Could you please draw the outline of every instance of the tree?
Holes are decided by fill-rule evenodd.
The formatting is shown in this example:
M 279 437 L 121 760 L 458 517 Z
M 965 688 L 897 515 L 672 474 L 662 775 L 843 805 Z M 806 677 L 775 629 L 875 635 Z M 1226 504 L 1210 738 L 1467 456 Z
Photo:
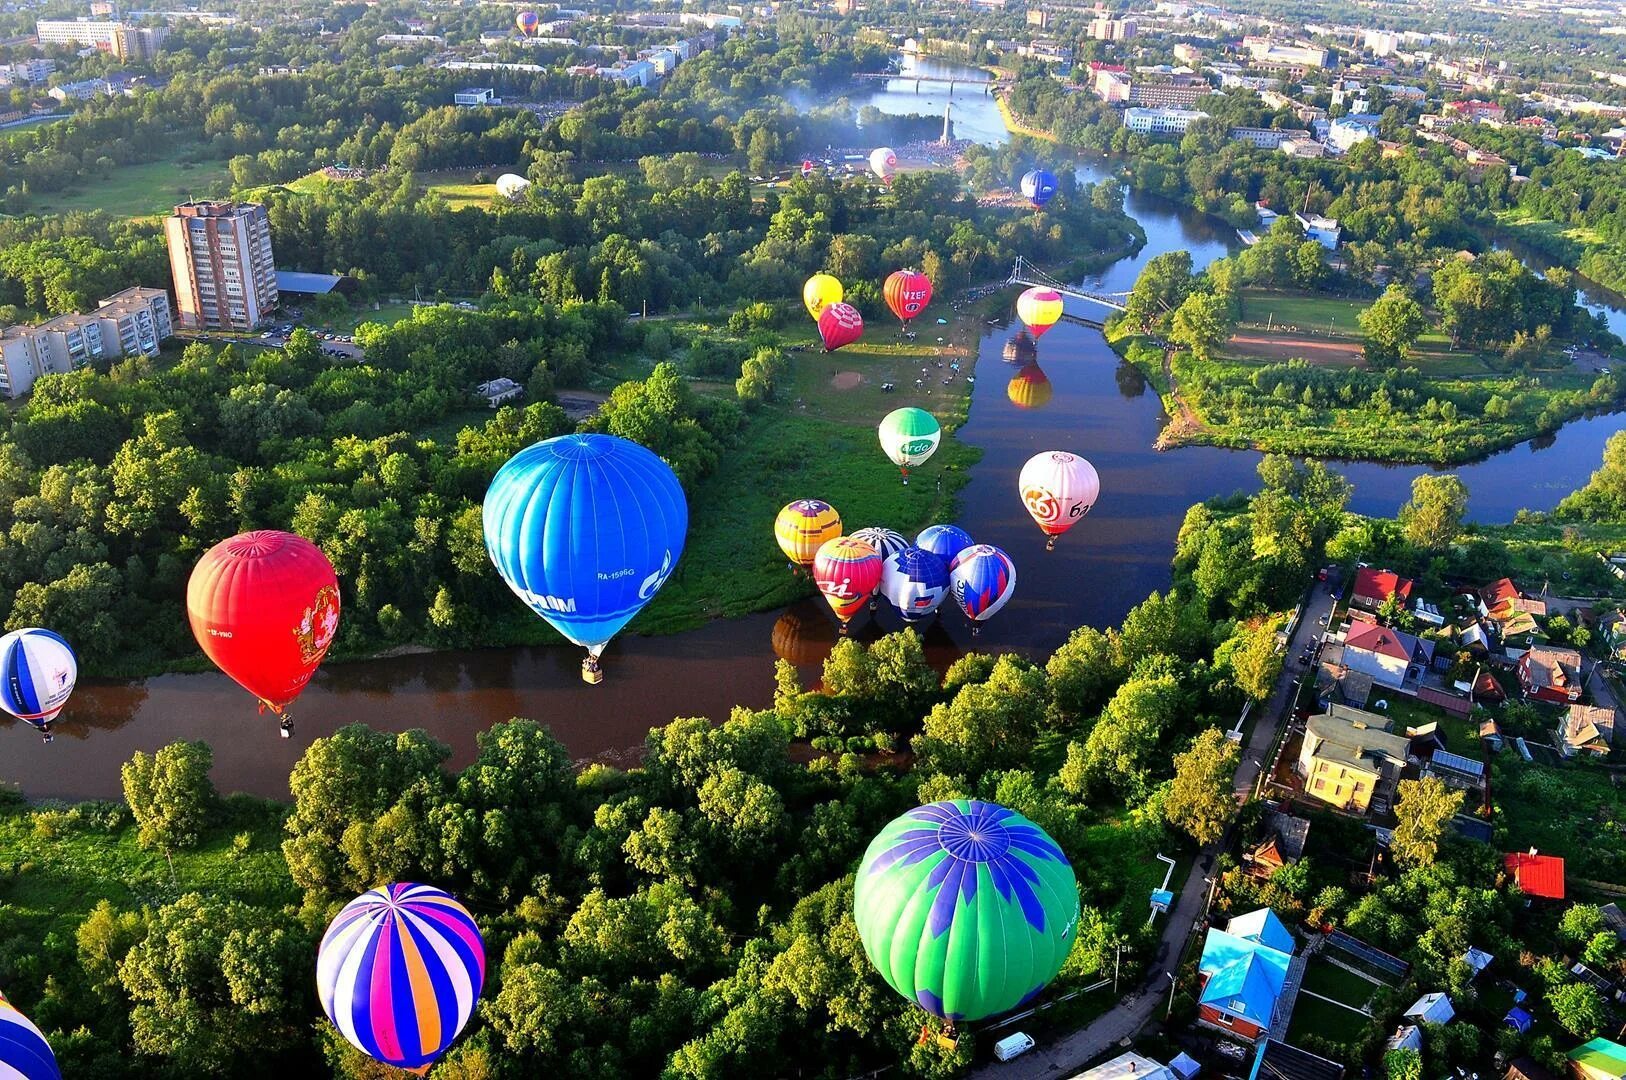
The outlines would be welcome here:
M 1378 300 L 1359 314 L 1358 319 L 1362 331 L 1370 344 L 1398 360 L 1404 357 L 1407 351 L 1428 326 L 1422 307 L 1400 285 L 1391 285 Z
M 1067 641 L 1047 660 L 1046 669 L 1053 707 L 1065 721 L 1078 722 L 1097 714 L 1125 674 L 1118 660 L 1119 649 L 1116 631 L 1102 632 L 1086 625 L 1073 630 Z
M 1125 302 L 1125 314 L 1132 322 L 1144 330 L 1163 321 L 1179 308 L 1193 289 L 1192 264 L 1190 252 L 1179 250 L 1158 255 L 1147 262 Z
M 1387 1051 L 1384 1055 L 1382 1064 L 1386 1080 L 1422 1080 L 1423 1072 L 1423 1063 L 1421 1055 L 1416 1050 L 1408 1048 L 1398 1048 Z
M 1610 1021 L 1608 1006 L 1595 988 L 1585 982 L 1567 982 L 1549 991 L 1548 1002 L 1558 1023 L 1578 1038 L 1590 1039 L 1598 1035 Z
M 1451 544 L 1460 533 L 1468 502 L 1468 489 L 1455 474 L 1425 474 L 1415 477 L 1412 486 L 1412 498 L 1400 508 L 1398 519 L 1408 542 L 1425 551 L 1437 551 Z
M 1463 791 L 1450 789 L 1440 778 L 1431 776 L 1416 780 L 1401 780 L 1398 785 L 1397 818 L 1390 849 L 1399 865 L 1406 868 L 1428 866 L 1434 862 L 1440 841 L 1446 828 L 1461 807 L 1465 796 Z
M 1228 739 L 1218 728 L 1208 728 L 1199 734 L 1188 750 L 1174 756 L 1174 775 L 1163 809 L 1168 823 L 1191 836 L 1200 845 L 1205 846 L 1218 840 L 1239 809 L 1233 791 L 1234 776 L 1240 757 L 1239 747 Z
M 1228 306 L 1222 298 L 1210 293 L 1193 293 L 1183 301 L 1175 312 L 1169 334 L 1169 339 L 1187 348 L 1202 361 L 1211 359 L 1214 351 L 1230 338 L 1234 326 Z
M 174 849 L 194 846 L 198 842 L 216 803 L 217 795 L 209 775 L 212 764 L 212 750 L 207 743 L 180 741 L 164 747 L 151 756 L 139 750 L 121 769 L 124 796 L 138 825 L 138 843 L 144 848 L 161 850 L 168 854 Z

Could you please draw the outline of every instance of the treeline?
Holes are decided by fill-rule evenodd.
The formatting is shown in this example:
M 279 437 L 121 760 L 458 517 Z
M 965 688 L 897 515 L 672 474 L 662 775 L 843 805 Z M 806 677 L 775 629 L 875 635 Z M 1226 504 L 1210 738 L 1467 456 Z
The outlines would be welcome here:
M 1083 910 L 1056 995 L 1114 971 L 1132 986 L 1159 940 L 1145 919 L 1144 889 L 1160 875 L 1151 856 L 1215 838 L 1237 812 L 1230 783 L 1237 756 L 1217 729 L 1247 700 L 1267 697 L 1281 669 L 1270 612 L 1291 604 L 1342 516 L 1349 485 L 1322 467 L 1271 458 L 1261 468 L 1263 491 L 1252 500 L 1194 508 L 1181 532 L 1173 588 L 1138 605 L 1116 629 L 1081 628 L 1041 665 L 1013 656 L 966 655 L 940 677 L 913 631 L 837 646 L 824 665 L 822 692 L 806 691 L 791 664 L 779 663 L 772 708 L 734 711 L 725 723 L 683 718 L 650 733 L 641 766 L 626 772 L 598 765 L 574 776 L 567 751 L 538 725 L 518 719 L 480 734 L 478 759 L 456 773 L 445 768 L 448 750 L 418 732 L 387 735 L 357 724 L 311 744 L 292 773 L 292 808 L 214 798 L 202 744 L 177 744 L 125 768 L 126 806 L 0 810 L 5 866 L 25 885 L 68 860 L 97 869 L 73 895 L 12 893 L 0 929 L 0 975 L 12 1000 L 46 1028 L 67 1076 L 279 1075 L 322 1068 L 347 1078 L 377 1075 L 319 1016 L 310 987 L 317 939 L 339 903 L 386 880 L 428 880 L 459 894 L 481 922 L 489 963 L 477 1017 L 439 1071 L 453 1076 L 719 1077 L 794 1058 L 815 1076 L 835 1078 L 890 1065 L 906 1076 L 948 1077 L 968 1063 L 974 1039 L 952 1052 L 916 1042 L 923 1014 L 883 985 L 864 955 L 851 914 L 852 869 L 871 836 L 889 819 L 924 800 L 964 796 L 999 800 L 1043 825 L 1077 866 Z M 913 750 L 908 758 L 793 752 L 792 738 L 813 734 Z M 1077 1004 L 1046 1014 L 1064 1024 Z

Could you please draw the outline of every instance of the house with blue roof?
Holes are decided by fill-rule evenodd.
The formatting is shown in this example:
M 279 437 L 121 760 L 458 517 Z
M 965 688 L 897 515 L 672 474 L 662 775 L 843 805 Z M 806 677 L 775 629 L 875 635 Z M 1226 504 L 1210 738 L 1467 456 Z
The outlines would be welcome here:
M 1268 1031 L 1287 977 L 1296 943 L 1291 933 L 1270 909 L 1266 908 L 1232 918 L 1224 930 L 1209 929 L 1199 964 L 1199 1022 L 1251 1041 Z

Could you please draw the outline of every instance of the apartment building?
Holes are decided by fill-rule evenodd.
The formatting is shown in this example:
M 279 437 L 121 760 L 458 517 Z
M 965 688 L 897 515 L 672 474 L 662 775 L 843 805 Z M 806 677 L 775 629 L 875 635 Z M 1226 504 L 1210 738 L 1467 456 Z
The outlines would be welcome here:
M 163 290 L 138 287 L 132 287 L 100 301 L 97 310 L 90 314 L 100 321 L 102 342 L 110 356 L 156 355 L 163 340 L 173 335 L 174 327 L 167 293 Z
M 82 48 L 88 47 L 110 52 L 121 59 L 146 60 L 157 54 L 168 35 L 167 28 L 139 27 L 129 26 L 119 22 L 83 20 L 38 20 L 36 24 L 36 35 L 41 45 L 60 45 Z
M 17 398 L 29 392 L 36 380 L 43 375 L 67 373 L 96 360 L 133 355 L 157 355 L 163 340 L 174 334 L 167 293 L 163 290 L 134 287 L 102 300 L 94 313 L 62 315 L 37 326 L 15 326 L 0 328 L 0 397 Z
M 1127 100 L 1133 106 L 1156 109 L 1160 108 L 1189 109 L 1201 99 L 1211 94 L 1211 86 L 1201 79 L 1177 79 L 1170 81 L 1135 80 L 1130 84 Z
M 263 204 L 203 201 L 180 204 L 165 223 L 179 323 L 182 328 L 247 330 L 258 327 L 279 301 L 268 218 Z
M 1207 114 L 1196 110 L 1168 108 L 1146 108 L 1132 107 L 1125 110 L 1123 119 L 1125 127 L 1132 132 L 1157 135 L 1175 134 L 1183 135 L 1194 122 L 1207 118 Z

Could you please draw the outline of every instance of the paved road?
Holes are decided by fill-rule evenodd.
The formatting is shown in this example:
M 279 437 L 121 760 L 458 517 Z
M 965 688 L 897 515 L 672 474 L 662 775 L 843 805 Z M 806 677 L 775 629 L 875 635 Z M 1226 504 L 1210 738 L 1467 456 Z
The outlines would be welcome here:
M 1167 1007 L 1170 984 L 1190 937 L 1204 913 L 1210 882 L 1206 874 L 1229 841 L 1229 835 L 1202 850 L 1171 912 L 1166 916 L 1157 960 L 1142 981 L 1114 1007 L 1083 1028 L 1053 1042 L 1042 1045 L 1009 1063 L 990 1062 L 977 1068 L 970 1075 L 988 1080 L 1048 1080 L 1072 1075 L 1119 1042 L 1132 1036 Z M 1234 788 L 1242 797 L 1250 794 L 1265 757 L 1272 751 L 1292 699 L 1294 681 L 1305 669 L 1296 661 L 1304 645 L 1318 638 L 1333 604 L 1323 584 L 1318 583 L 1287 649 L 1287 664 L 1265 708 L 1256 712 L 1256 722 L 1235 777 Z

